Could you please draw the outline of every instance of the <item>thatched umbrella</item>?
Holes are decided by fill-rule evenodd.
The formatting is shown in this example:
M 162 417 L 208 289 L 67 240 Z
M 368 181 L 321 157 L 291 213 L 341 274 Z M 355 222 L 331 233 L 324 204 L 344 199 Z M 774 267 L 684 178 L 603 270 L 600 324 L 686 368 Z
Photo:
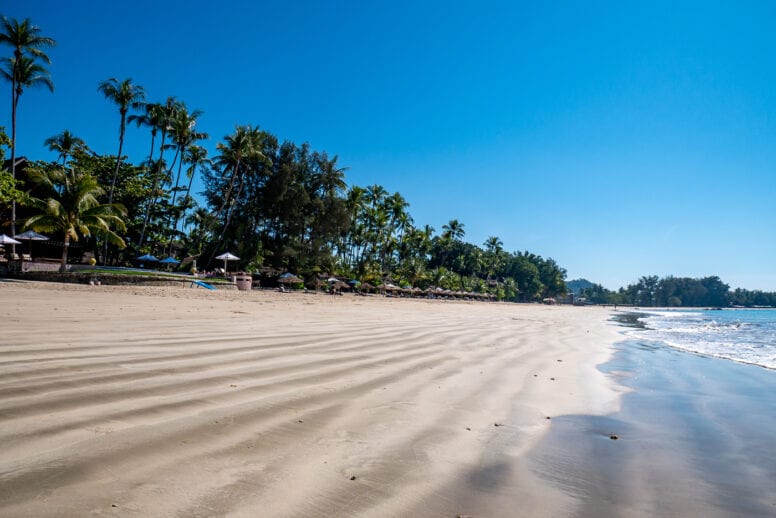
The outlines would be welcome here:
M 278 282 L 286 284 L 295 284 L 303 282 L 303 280 L 295 275 L 289 272 L 282 274 L 278 279 Z
M 349 289 L 350 287 L 348 284 L 341 281 L 339 281 L 337 282 L 332 284 L 332 288 L 339 289 Z

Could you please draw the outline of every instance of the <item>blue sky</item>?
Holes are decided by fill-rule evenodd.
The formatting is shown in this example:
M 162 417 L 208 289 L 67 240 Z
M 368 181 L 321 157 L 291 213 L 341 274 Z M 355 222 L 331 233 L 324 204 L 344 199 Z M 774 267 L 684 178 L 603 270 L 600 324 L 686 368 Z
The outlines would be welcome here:
M 210 134 L 209 150 L 237 124 L 257 124 L 284 140 L 310 143 L 313 149 L 337 155 L 351 185 L 379 184 L 406 197 L 416 224 L 440 227 L 454 217 L 465 223 L 466 239 L 479 245 L 491 234 L 500 237 L 508 251 L 527 250 L 557 260 L 572 278 L 584 277 L 614 289 L 650 274 L 688 276 L 718 275 L 732 286 L 776 291 L 776 37 L 776 4 L 769 2 L 363 2 L 141 1 L 125 2 L 30 0 L 0 4 L 2 15 L 30 19 L 59 43 L 50 53 L 55 94 L 42 90 L 25 91 L 20 104 L 18 146 L 22 155 L 49 160 L 42 140 L 68 128 L 100 153 L 116 153 L 118 113 L 95 89 L 102 79 L 130 77 L 147 89 L 149 100 L 160 101 L 171 95 L 204 112 L 199 127 Z M 151 141 L 143 130 L 128 129 L 126 151 L 134 162 L 141 161 Z M 0 123 L 10 130 L 10 103 L 0 100 Z

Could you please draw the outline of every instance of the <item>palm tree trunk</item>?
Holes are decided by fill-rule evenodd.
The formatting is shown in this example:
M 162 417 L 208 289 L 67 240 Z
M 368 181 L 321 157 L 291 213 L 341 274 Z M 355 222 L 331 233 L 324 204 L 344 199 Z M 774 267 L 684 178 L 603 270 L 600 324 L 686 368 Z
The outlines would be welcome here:
M 175 210 L 175 204 L 177 199 L 177 195 L 181 173 L 183 161 L 183 155 L 181 152 L 180 159 L 178 166 L 178 170 L 176 178 L 175 186 L 173 190 L 173 197 L 172 201 L 171 206 L 173 213 Z M 174 237 L 174 233 L 177 228 L 178 218 L 176 214 L 173 224 L 171 225 L 169 241 L 168 248 L 169 246 L 169 255 L 172 255 L 172 246 Z
M 15 174 L 16 164 L 16 138 L 18 96 L 16 92 L 16 71 L 14 66 L 12 73 L 12 126 L 11 149 L 11 169 L 12 179 L 15 183 L 16 178 Z M 16 200 L 12 199 L 11 230 L 11 237 L 15 237 L 16 221 Z M 12 253 L 16 254 L 15 244 L 12 244 Z
M 114 191 L 118 173 L 120 168 L 125 131 L 125 114 L 121 112 L 120 128 L 119 147 L 117 156 L 116 165 L 112 179 L 109 195 L 108 205 L 112 205 L 113 201 Z M 107 255 L 108 243 L 105 239 L 103 250 L 103 264 L 107 264 Z
M 60 266 L 60 273 L 65 273 L 67 270 L 67 266 L 68 250 L 70 242 L 70 235 L 66 234 L 65 236 Z
M 147 207 L 143 225 L 140 237 L 138 241 L 137 248 L 139 250 L 143 243 L 147 226 L 150 220 L 151 210 L 156 205 L 157 201 L 156 191 L 158 187 L 159 177 L 159 173 L 161 169 L 162 161 L 164 150 L 164 143 L 166 136 L 166 131 L 163 130 L 161 135 L 160 152 L 159 160 L 156 165 L 156 172 L 154 176 L 154 183 L 152 193 L 154 196 L 153 201 Z

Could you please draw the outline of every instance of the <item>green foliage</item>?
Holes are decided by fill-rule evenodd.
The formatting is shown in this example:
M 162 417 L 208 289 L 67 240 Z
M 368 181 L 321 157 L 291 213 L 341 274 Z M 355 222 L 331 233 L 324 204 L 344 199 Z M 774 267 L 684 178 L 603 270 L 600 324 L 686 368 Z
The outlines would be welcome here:
M 67 249 L 71 241 L 78 241 L 80 237 L 89 237 L 94 233 L 98 233 L 106 239 L 120 247 L 124 247 L 124 241 L 114 230 L 125 231 L 125 225 L 122 218 L 127 213 L 123 206 L 103 204 L 99 201 L 100 196 L 104 195 L 104 191 L 95 177 L 87 173 L 74 169 L 47 167 L 33 167 L 28 173 L 31 181 L 41 188 L 45 196 L 32 199 L 32 206 L 38 212 L 28 218 L 24 226 L 38 231 L 62 233 L 65 245 L 62 256 L 61 271 L 66 271 Z
M 21 182 L 14 180 L 10 172 L 0 168 L 0 208 L 0 213 L 4 212 L 14 200 L 18 203 L 23 203 L 26 199 L 25 193 L 18 188 Z M 5 150 L 10 144 L 10 139 L 5 132 L 4 128 L 0 125 L 0 167 L 1 167 L 5 160 Z
M 643 276 L 637 282 L 615 292 L 607 290 L 600 285 L 590 283 L 589 287 L 581 289 L 579 295 L 591 303 L 602 304 L 627 304 L 644 307 L 719 307 L 740 306 L 750 307 L 755 306 L 776 306 L 776 293 L 768 293 L 738 289 L 730 291 L 728 286 L 716 276 L 700 278 L 681 278 L 670 276 L 661 279 L 656 276 Z M 569 284 L 576 285 L 575 281 Z

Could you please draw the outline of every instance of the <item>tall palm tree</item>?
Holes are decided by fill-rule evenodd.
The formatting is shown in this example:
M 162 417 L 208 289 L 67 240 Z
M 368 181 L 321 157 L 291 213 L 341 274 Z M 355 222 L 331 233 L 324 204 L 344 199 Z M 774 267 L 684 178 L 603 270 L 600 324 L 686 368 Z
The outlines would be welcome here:
M 0 33 L 0 45 L 10 45 L 13 49 L 13 57 L 7 60 L 8 70 L 3 70 L 2 75 L 11 82 L 12 100 L 11 170 L 12 177 L 15 181 L 17 110 L 19 98 L 24 87 L 42 83 L 47 85 L 53 92 L 53 84 L 48 73 L 43 67 L 34 64 L 34 59 L 39 59 L 50 65 L 51 61 L 44 49 L 54 47 L 57 43 L 51 38 L 42 36 L 40 28 L 27 19 L 20 21 L 3 17 Z M 15 235 L 16 213 L 15 199 L 12 203 L 11 228 L 11 236 Z M 15 244 L 12 249 L 15 253 Z
M 34 169 L 30 170 L 30 177 L 33 182 L 46 189 L 48 196 L 44 199 L 33 199 L 33 207 L 40 211 L 26 221 L 24 228 L 30 228 L 37 231 L 60 232 L 64 233 L 64 243 L 59 272 L 66 272 L 68 249 L 71 241 L 78 241 L 79 236 L 90 237 L 94 232 L 98 232 L 111 242 L 120 247 L 125 247 L 124 241 L 114 230 L 125 230 L 125 224 L 122 218 L 126 216 L 126 209 L 118 204 L 101 204 L 98 198 L 106 193 L 93 176 L 70 169 Z
M 58 159 L 62 160 L 62 165 L 65 166 L 68 157 L 72 156 L 73 152 L 79 149 L 88 149 L 88 148 L 84 140 L 74 135 L 66 128 L 63 132 L 48 138 L 44 141 L 44 145 L 51 151 L 59 153 Z
M 119 137 L 119 145 L 116 164 L 111 183 L 108 200 L 110 205 L 113 201 L 113 197 L 117 175 L 120 167 L 124 142 L 127 117 L 128 112 L 131 106 L 136 105 L 145 99 L 145 91 L 143 87 L 132 83 L 131 77 L 119 82 L 116 78 L 111 78 L 98 84 L 97 90 L 103 94 L 105 98 L 118 106 L 120 116 Z
M 178 169 L 173 190 L 173 195 L 171 207 L 174 212 L 179 188 L 183 165 L 188 155 L 187 151 L 196 141 L 208 138 L 207 133 L 194 131 L 198 120 L 202 113 L 199 109 L 189 113 L 185 106 L 181 105 L 172 118 L 170 126 L 171 136 L 173 144 L 176 148 L 176 154 L 179 158 L 178 163 Z M 171 251 L 174 233 L 177 228 L 178 218 L 177 213 L 171 215 L 174 221 L 170 228 L 169 245 Z
M 161 133 L 161 140 L 159 150 L 159 157 L 154 165 L 151 155 L 149 159 L 149 165 L 154 168 L 152 194 L 153 198 L 147 205 L 143 224 L 140 236 L 137 245 L 138 251 L 143 244 L 147 227 L 151 217 L 152 212 L 158 202 L 159 196 L 158 190 L 162 171 L 166 138 L 171 128 L 171 121 L 182 104 L 173 97 L 169 97 L 164 104 L 159 104 L 156 108 L 152 108 L 150 120 Z M 152 128 L 152 153 L 153 151 L 153 140 L 155 134 Z
M 108 196 L 108 203 L 112 205 L 116 181 L 120 167 L 124 142 L 127 117 L 128 112 L 131 106 L 136 106 L 144 101 L 145 97 L 145 91 L 143 87 L 132 83 L 131 77 L 119 82 L 116 78 L 111 78 L 98 84 L 97 90 L 103 94 L 105 98 L 118 106 L 120 116 L 119 139 L 119 145 L 114 172 L 112 176 L 111 184 Z M 103 247 L 103 263 L 107 264 L 107 252 L 108 242 L 106 241 Z
M 155 148 L 155 141 L 159 130 L 165 117 L 163 105 L 156 103 L 150 103 L 140 102 L 134 108 L 142 111 L 140 113 L 128 115 L 127 122 L 136 124 L 137 128 L 143 126 L 150 128 L 151 138 L 151 146 L 147 162 L 151 167 L 153 160 L 153 155 Z
M 192 143 L 185 151 L 184 155 L 186 163 L 189 164 L 187 171 L 188 184 L 184 198 L 186 204 L 190 203 L 190 193 L 196 169 L 201 166 L 208 166 L 212 165 L 212 161 L 207 156 L 208 153 L 206 148 Z
M 191 205 L 191 201 L 190 192 L 197 167 L 207 164 L 212 162 L 207 157 L 207 151 L 204 147 L 194 144 L 193 141 L 202 138 L 206 138 L 207 134 L 201 133 L 202 137 L 188 138 L 188 142 L 182 150 L 180 155 L 179 168 L 171 206 L 173 211 L 173 216 L 174 220 L 170 228 L 169 246 L 169 255 L 172 255 L 172 248 L 174 236 L 178 228 L 178 224 L 180 217 Z M 190 164 L 185 173 L 188 179 L 185 196 L 182 197 L 179 212 L 175 205 L 178 191 L 182 165 L 183 163 Z

